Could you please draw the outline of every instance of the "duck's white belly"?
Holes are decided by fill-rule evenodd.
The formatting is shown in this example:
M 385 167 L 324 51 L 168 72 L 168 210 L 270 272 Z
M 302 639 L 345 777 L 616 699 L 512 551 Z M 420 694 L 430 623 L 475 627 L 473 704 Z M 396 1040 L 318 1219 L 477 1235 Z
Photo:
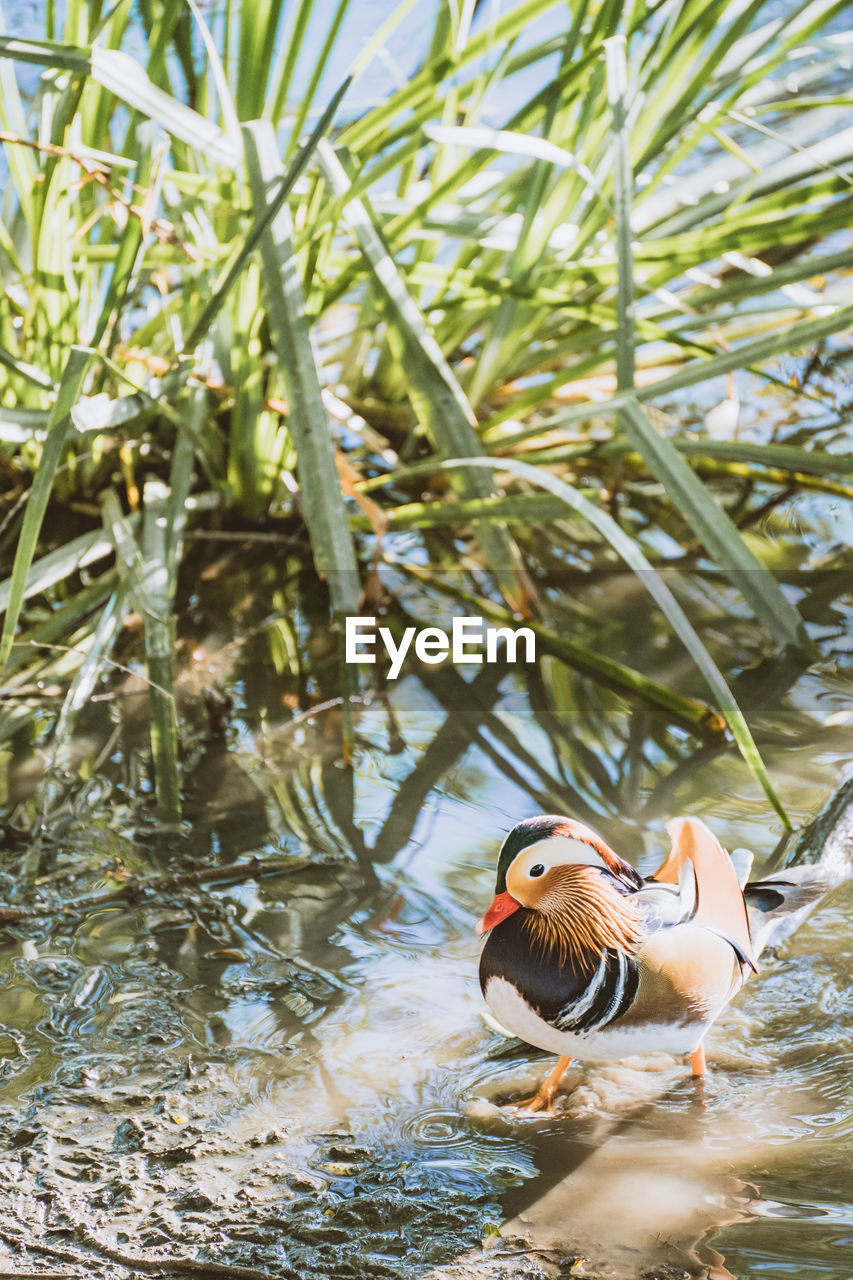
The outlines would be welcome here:
M 609 1026 L 584 1032 L 561 1031 L 544 1020 L 528 1005 L 514 986 L 504 978 L 492 977 L 486 986 L 485 1000 L 498 1022 L 510 1032 L 530 1044 L 559 1055 L 597 1062 L 615 1061 L 637 1054 L 656 1052 L 684 1055 L 694 1052 L 709 1024 L 704 1022 L 674 1025 L 649 1023 L 639 1026 Z

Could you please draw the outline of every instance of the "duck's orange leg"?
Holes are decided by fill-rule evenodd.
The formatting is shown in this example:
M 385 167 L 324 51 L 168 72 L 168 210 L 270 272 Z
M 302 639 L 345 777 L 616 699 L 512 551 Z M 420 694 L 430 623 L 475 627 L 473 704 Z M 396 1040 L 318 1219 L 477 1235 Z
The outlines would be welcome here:
M 560 1082 L 565 1072 L 572 1061 L 572 1057 L 560 1057 L 555 1067 L 540 1087 L 534 1096 L 517 1104 L 519 1108 L 531 1112 L 546 1111 L 550 1110 Z
M 698 1047 L 690 1056 L 690 1063 L 693 1077 L 700 1078 L 706 1074 L 706 1063 L 704 1045 L 700 1043 Z

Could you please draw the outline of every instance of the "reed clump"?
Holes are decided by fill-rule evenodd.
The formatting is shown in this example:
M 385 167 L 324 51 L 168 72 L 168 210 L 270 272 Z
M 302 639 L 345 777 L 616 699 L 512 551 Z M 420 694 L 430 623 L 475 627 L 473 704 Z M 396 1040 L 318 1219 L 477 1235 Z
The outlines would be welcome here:
M 750 766 L 781 813 L 749 729 L 704 638 L 659 574 L 668 565 L 710 560 L 765 629 L 767 645 L 806 664 L 814 654 L 802 618 L 774 572 L 757 524 L 786 495 L 807 491 L 846 501 L 852 493 L 842 405 L 811 377 L 808 358 L 850 327 L 852 136 L 843 70 L 851 50 L 844 3 L 798 3 L 781 15 L 769 0 L 669 0 L 662 4 L 521 0 L 502 9 L 436 0 L 429 34 L 398 84 L 365 106 L 377 70 L 404 44 L 413 6 L 405 2 L 359 50 L 346 81 L 332 81 L 357 28 L 357 6 L 226 2 L 209 15 L 185 0 L 70 1 L 62 10 L 48 2 L 41 39 L 0 33 L 0 119 L 5 177 L 0 224 L 0 545 L 4 620 L 0 651 L 7 689 L 51 675 L 65 690 L 54 733 L 61 743 L 109 662 L 128 612 L 143 617 L 158 801 L 165 817 L 180 812 L 180 782 L 172 678 L 173 616 L 187 529 L 283 525 L 305 531 L 334 616 L 356 611 L 369 566 L 401 529 L 417 531 L 435 569 L 468 564 L 488 608 L 538 611 L 528 574 L 544 548 L 567 564 L 629 564 L 684 642 Z M 781 385 L 801 428 L 737 435 L 740 393 Z M 625 669 L 603 671 L 575 646 L 555 643 L 559 658 L 672 712 L 678 696 Z M 0 738 L 23 723 L 14 700 L 0 712 Z

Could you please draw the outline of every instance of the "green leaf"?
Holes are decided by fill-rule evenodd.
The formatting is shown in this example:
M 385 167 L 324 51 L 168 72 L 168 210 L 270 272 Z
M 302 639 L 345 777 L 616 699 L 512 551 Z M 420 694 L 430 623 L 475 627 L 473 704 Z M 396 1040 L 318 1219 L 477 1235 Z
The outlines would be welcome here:
M 738 589 L 782 648 L 812 657 L 816 656 L 799 615 L 783 594 L 775 580 L 744 541 L 739 531 L 670 440 L 655 429 L 635 397 L 630 397 L 619 414 L 626 435 L 657 479 L 663 484 L 677 511 L 682 512 L 713 558 Z M 617 340 L 617 387 L 623 392 L 634 386 L 634 296 L 631 209 L 633 184 L 628 147 L 628 86 L 624 36 L 614 36 L 605 42 L 609 100 L 613 116 L 613 153 L 618 272 L 617 307 L 619 326 Z
M 68 743 L 78 714 L 90 697 L 122 626 L 125 614 L 125 603 L 122 588 L 118 587 L 104 606 L 81 663 L 76 672 L 64 699 L 52 736 L 52 746 L 47 772 L 51 770 L 61 749 Z
M 43 390 L 54 391 L 54 385 L 50 377 L 31 364 L 19 360 L 11 353 L 4 348 L 0 346 L 0 363 L 26 381 Z
M 69 577 L 80 569 L 89 567 L 113 552 L 113 543 L 99 530 L 94 530 L 72 539 L 41 558 L 31 563 L 24 584 L 23 599 L 27 599 L 48 589 Z M 11 600 L 14 580 L 14 576 L 0 583 L 0 611 L 7 610 Z
M 149 679 L 150 730 L 158 815 L 164 822 L 177 822 L 180 817 L 180 784 L 178 760 L 178 730 L 173 685 L 174 621 L 172 610 L 174 583 L 170 581 L 169 524 L 169 490 L 161 481 L 148 481 L 143 489 L 142 544 L 138 544 L 129 520 L 123 513 L 115 492 L 110 489 L 101 495 L 104 523 L 114 543 L 121 590 L 143 617 L 146 659 Z
M 144 485 L 141 567 L 144 596 L 136 598 L 140 604 L 145 600 L 145 649 L 149 681 L 150 733 L 154 769 L 158 816 L 164 822 L 177 823 L 181 815 L 178 724 L 174 690 L 173 664 L 176 635 L 173 609 L 174 585 L 169 569 L 176 556 L 176 547 L 169 548 L 169 541 L 174 538 L 175 531 L 168 518 L 170 499 L 170 488 L 158 481 L 149 481 Z M 178 494 L 178 505 L 184 509 Z
M 704 545 L 781 646 L 802 655 L 815 656 L 801 619 L 774 579 L 744 541 L 736 527 L 673 444 L 654 428 L 634 395 L 629 396 L 618 414 L 627 436 L 657 479 L 663 484 L 676 509 L 682 512 Z M 629 94 L 625 36 L 618 35 L 605 40 L 608 99 L 612 114 L 614 193 L 618 271 L 617 288 L 617 388 L 623 394 L 634 389 L 635 358 L 634 277 L 632 238 L 633 175 L 631 169 L 628 128 Z
M 0 121 L 4 130 L 14 136 L 23 137 L 27 136 L 26 113 L 14 71 L 5 60 L 0 60 Z M 10 175 L 14 183 L 23 214 L 29 225 L 32 216 L 33 194 L 36 182 L 37 166 L 33 153 L 20 146 L 9 145 L 4 147 Z M 4 15 L 0 7 L 0 37 L 5 34 L 6 27 Z
M 330 59 L 336 40 L 350 4 L 350 0 L 338 0 L 334 14 L 327 24 L 322 45 L 317 55 L 311 74 L 305 87 L 301 94 L 294 118 L 288 145 L 288 154 L 301 138 L 305 125 L 319 86 Z M 279 106 L 283 109 L 287 95 L 277 91 L 271 115 L 274 124 L 278 124 L 280 117 Z
M 140 64 L 126 52 L 96 46 L 86 49 L 49 41 L 37 41 L 0 37 L 0 57 L 68 71 L 81 76 L 89 76 L 128 106 L 160 124 L 163 129 L 223 166 L 233 169 L 239 160 L 239 146 L 212 122 L 153 84 Z
M 534 632 L 537 642 L 537 654 L 549 654 L 625 697 L 643 701 L 708 741 L 718 741 L 725 733 L 725 722 L 709 706 L 665 688 L 634 669 L 562 635 L 529 618 L 524 625 Z M 439 577 L 424 572 L 419 566 L 403 563 L 398 566 L 414 578 L 465 604 L 472 615 L 485 617 L 499 626 L 514 626 L 517 621 L 510 612 L 491 601 L 461 588 L 446 576 Z M 537 499 L 561 505 L 565 516 L 565 504 L 561 499 L 545 493 L 515 495 L 520 498 Z
M 511 523 L 535 524 L 566 519 L 567 515 L 564 502 L 547 493 L 526 493 L 455 501 L 414 502 L 395 507 L 383 509 L 389 529 L 427 528 L 459 525 L 469 521 L 488 519 Z M 351 517 L 353 527 L 367 530 L 371 527 L 367 517 L 359 514 Z M 404 478 L 404 472 L 388 475 L 388 483 L 395 483 Z M 434 461 L 419 474 L 425 475 L 435 471 Z M 596 490 L 589 489 L 585 496 L 592 496 Z M 406 472 L 411 476 L 413 469 Z
M 493 441 L 501 448 L 595 417 L 619 414 L 633 397 L 642 404 L 668 397 L 681 390 L 740 369 L 751 368 L 784 352 L 804 348 L 853 326 L 853 305 L 844 307 L 834 307 L 831 313 L 785 327 L 759 338 L 744 342 L 715 356 L 691 361 L 676 373 L 647 385 L 619 393 L 606 400 L 588 402 L 558 413 L 513 433 L 508 433 L 501 423 L 484 430 L 483 437 L 487 443 Z
M 702 439 L 677 440 L 678 450 L 688 456 L 704 456 L 734 461 L 752 462 L 762 466 L 782 468 L 792 472 L 801 472 L 820 476 L 853 475 L 853 452 L 832 453 L 819 448 L 807 449 L 786 444 Z
M 633 387 L 635 364 L 635 328 L 631 214 L 633 179 L 629 152 L 628 107 L 628 89 L 625 36 L 617 35 L 604 41 L 606 62 L 608 102 L 612 113 L 612 161 L 614 177 L 614 210 L 616 225 L 618 271 L 617 294 L 617 317 L 618 321 L 616 362 L 617 386 L 620 391 Z

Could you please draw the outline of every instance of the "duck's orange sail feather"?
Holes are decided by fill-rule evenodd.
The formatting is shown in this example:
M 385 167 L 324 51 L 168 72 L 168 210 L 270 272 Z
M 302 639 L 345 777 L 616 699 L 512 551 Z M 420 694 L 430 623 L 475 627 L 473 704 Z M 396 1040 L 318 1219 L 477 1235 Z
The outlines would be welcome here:
M 651 878 L 657 882 L 678 884 L 686 861 L 692 864 L 696 880 L 696 907 L 694 921 L 726 936 L 750 966 L 757 972 L 758 968 L 751 937 L 745 901 L 732 861 L 712 832 L 700 819 L 690 817 L 672 820 L 666 827 L 673 841 L 671 852 Z

